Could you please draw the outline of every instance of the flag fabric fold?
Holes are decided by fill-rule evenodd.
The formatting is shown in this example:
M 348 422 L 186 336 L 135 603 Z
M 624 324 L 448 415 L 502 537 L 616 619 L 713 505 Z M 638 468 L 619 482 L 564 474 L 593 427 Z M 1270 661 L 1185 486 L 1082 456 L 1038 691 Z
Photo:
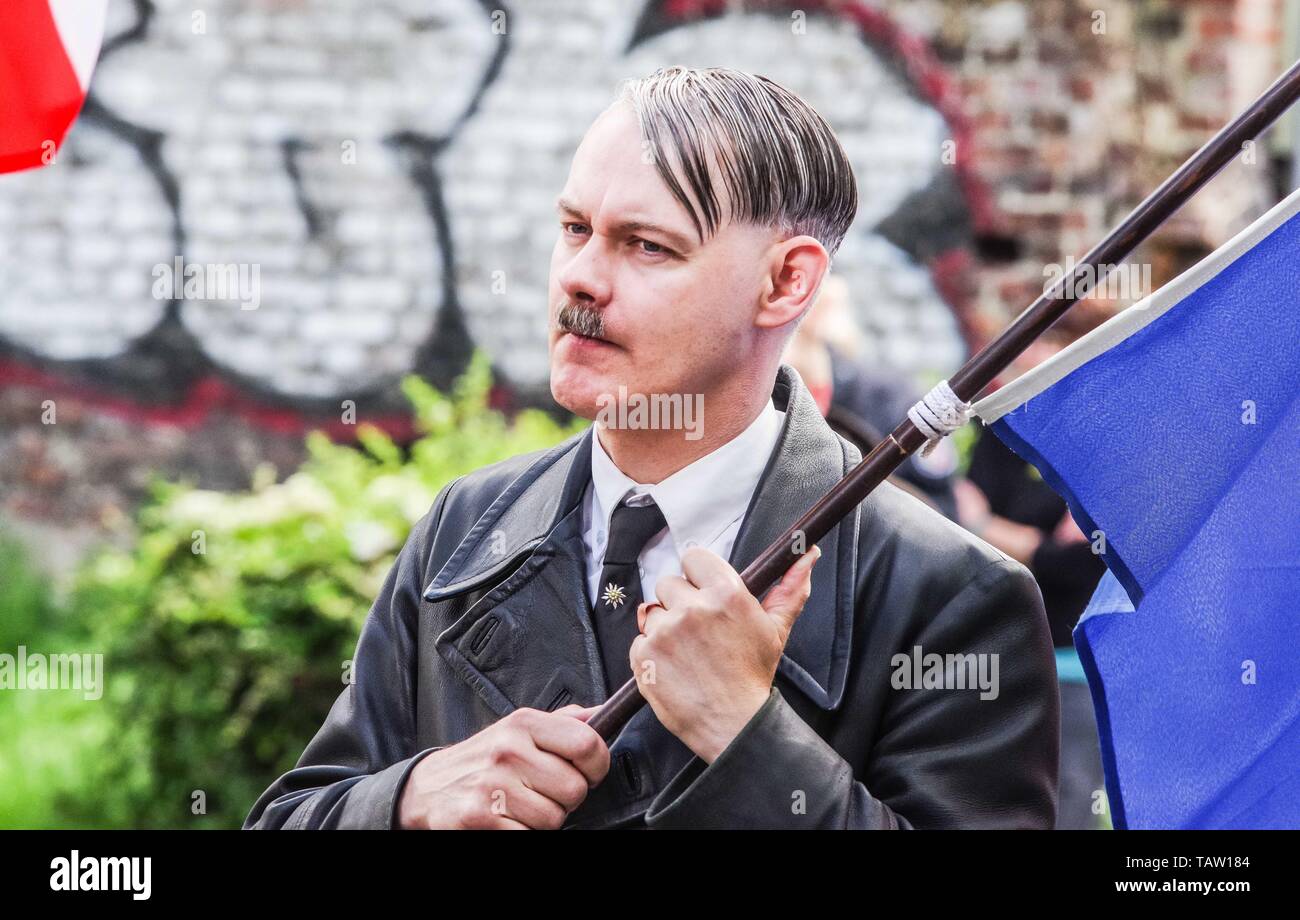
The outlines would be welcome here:
M 1300 215 L 1299 190 L 1195 267 L 974 407 L 975 413 L 1066 500 L 1075 520 L 1100 551 L 1108 570 L 1074 634 L 1096 709 L 1112 819 L 1117 827 L 1235 828 L 1300 826 Z
M 107 0 L 5 0 L 0 16 L 0 173 L 38 167 L 53 162 L 69 128 L 82 108 L 104 34 Z

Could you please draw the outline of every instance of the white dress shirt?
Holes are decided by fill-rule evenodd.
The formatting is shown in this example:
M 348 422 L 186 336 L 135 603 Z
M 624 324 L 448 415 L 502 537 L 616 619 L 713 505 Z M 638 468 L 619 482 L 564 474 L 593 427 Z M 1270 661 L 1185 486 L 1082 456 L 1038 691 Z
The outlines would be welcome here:
M 680 556 L 689 547 L 700 544 L 727 560 L 756 486 L 782 431 L 785 414 L 769 401 L 752 423 L 736 437 L 656 484 L 639 484 L 624 474 L 607 454 L 594 430 L 592 434 L 592 478 L 584 497 L 583 525 L 589 597 L 593 601 L 599 597 L 599 583 L 612 512 L 630 491 L 629 505 L 656 502 L 669 526 L 649 541 L 638 558 L 644 601 L 655 602 L 654 585 L 660 577 L 682 574 Z

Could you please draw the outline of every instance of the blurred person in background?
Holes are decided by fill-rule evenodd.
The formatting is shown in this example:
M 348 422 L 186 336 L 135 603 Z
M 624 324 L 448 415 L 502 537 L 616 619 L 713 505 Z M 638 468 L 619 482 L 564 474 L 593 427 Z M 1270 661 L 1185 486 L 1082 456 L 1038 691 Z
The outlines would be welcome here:
M 1091 697 L 1072 639 L 1072 630 L 1086 607 L 1105 568 L 1091 535 L 1083 533 L 1070 514 L 1065 501 L 1045 482 L 1037 469 L 1010 450 L 1001 440 L 980 425 L 967 476 L 954 484 L 959 516 L 962 525 L 1031 569 L 1042 593 L 1057 654 L 1057 671 L 1061 686 L 1062 720 L 1059 829 L 1087 829 L 1099 826 L 1097 795 L 1104 785 L 1096 723 Z M 1016 359 L 1000 382 L 1005 383 L 1038 365 L 1108 318 L 1112 311 L 1096 299 L 1078 304 Z
M 913 387 L 902 373 L 881 364 L 869 365 L 862 358 L 864 336 L 854 317 L 847 282 L 833 274 L 825 280 L 813 307 L 801 322 L 787 348 L 784 360 L 798 371 L 832 429 L 856 444 L 865 455 L 904 419 L 909 408 L 923 395 Z M 958 456 L 949 438 L 942 440 L 927 458 L 915 451 L 890 478 L 893 483 L 917 496 L 952 520 L 957 520 L 957 507 L 952 478 L 958 467 Z

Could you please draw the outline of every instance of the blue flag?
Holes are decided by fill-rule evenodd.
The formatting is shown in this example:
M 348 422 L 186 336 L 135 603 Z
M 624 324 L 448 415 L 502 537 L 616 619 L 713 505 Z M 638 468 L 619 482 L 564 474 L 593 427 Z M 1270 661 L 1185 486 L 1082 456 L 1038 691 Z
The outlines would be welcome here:
M 1300 828 L 1300 215 L 1299 190 L 1246 230 L 1180 277 L 975 406 L 975 412 L 1060 494 L 1109 569 L 1074 634 L 1097 714 L 1109 802 L 1116 828 Z

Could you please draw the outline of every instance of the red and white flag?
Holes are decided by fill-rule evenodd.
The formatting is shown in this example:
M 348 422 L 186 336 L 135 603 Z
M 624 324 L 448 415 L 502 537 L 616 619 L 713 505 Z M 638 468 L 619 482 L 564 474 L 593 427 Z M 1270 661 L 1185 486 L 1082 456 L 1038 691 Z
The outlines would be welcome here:
M 0 174 L 50 164 L 84 102 L 103 38 L 108 0 L 4 0 L 0 8 Z

